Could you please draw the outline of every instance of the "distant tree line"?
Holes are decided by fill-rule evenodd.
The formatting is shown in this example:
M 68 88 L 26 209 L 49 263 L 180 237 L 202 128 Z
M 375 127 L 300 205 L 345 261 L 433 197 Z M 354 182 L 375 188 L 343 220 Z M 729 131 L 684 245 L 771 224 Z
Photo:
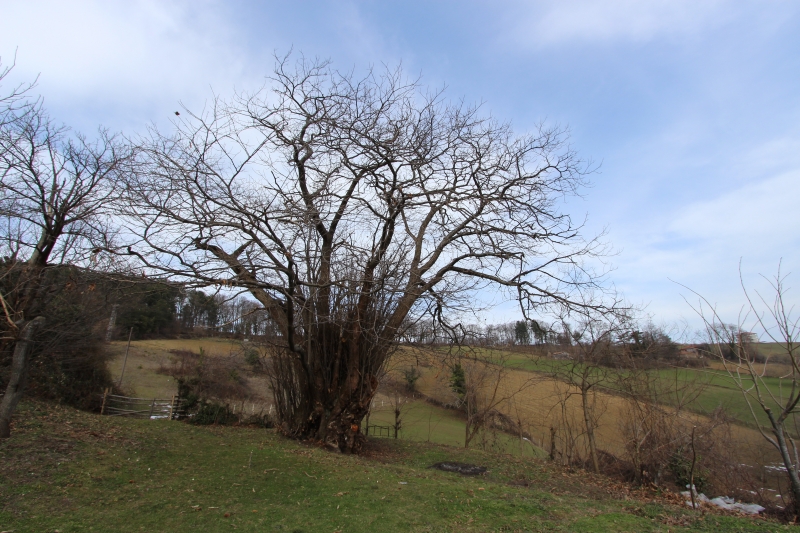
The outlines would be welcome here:
M 404 331 L 403 341 L 412 344 L 447 345 L 458 343 L 474 346 L 536 346 L 565 349 L 578 346 L 584 342 L 585 332 L 582 324 L 558 321 L 553 324 L 546 324 L 543 320 L 515 321 L 498 324 L 463 324 L 455 328 L 443 328 L 433 320 L 411 323 Z M 613 337 L 609 337 L 609 345 L 625 346 L 625 354 L 631 357 L 643 359 L 675 360 L 679 354 L 678 344 L 662 329 L 651 324 L 629 324 L 627 328 L 615 331 Z

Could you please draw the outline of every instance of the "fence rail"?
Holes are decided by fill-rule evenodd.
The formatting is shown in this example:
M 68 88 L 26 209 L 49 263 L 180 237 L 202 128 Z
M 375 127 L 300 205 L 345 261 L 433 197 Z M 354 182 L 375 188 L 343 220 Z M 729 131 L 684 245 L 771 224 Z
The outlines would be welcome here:
M 184 400 L 174 395 L 171 399 L 153 399 L 129 397 L 111 394 L 108 390 L 102 394 L 102 401 L 101 414 L 109 416 L 122 416 L 135 418 L 152 419 L 173 419 L 177 417 Z
M 366 431 L 365 432 L 366 436 L 387 437 L 392 437 L 392 432 L 393 426 L 368 425 L 369 426 L 365 426 Z M 395 438 L 397 437 L 395 433 Z

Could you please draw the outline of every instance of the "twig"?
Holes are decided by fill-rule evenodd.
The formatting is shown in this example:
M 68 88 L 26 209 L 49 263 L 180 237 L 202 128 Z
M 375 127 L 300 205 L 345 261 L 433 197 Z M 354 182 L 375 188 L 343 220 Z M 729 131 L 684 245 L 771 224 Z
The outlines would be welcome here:
M 696 426 L 693 426 L 692 431 L 691 437 L 692 455 L 692 460 L 690 472 L 690 492 L 692 505 L 693 509 L 697 508 L 695 497 L 694 476 L 696 461 L 695 434 Z

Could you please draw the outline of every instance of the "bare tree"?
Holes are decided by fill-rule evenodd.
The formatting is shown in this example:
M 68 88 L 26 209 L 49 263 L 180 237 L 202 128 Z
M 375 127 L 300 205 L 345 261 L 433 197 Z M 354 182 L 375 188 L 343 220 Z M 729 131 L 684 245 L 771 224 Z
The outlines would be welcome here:
M 605 410 L 605 406 L 598 395 L 598 388 L 608 385 L 613 378 L 614 370 L 612 366 L 616 340 L 626 324 L 623 315 L 608 316 L 589 314 L 577 326 L 569 327 L 564 322 L 563 331 L 570 330 L 575 343 L 574 358 L 553 364 L 552 376 L 570 386 L 565 395 L 565 401 L 573 394 L 579 395 L 583 420 L 583 432 L 586 436 L 586 443 L 593 470 L 599 473 L 600 469 L 595 432 L 600 422 L 600 417 Z
M 113 138 L 103 131 L 95 143 L 79 135 L 70 135 L 66 129 L 53 123 L 37 100 L 26 101 L 16 88 L 11 98 L 4 101 L 0 134 L 0 219 L 0 254 L 2 258 L 2 313 L 0 353 L 12 360 L 4 397 L 0 406 L 0 438 L 9 437 L 11 417 L 22 394 L 30 362 L 31 347 L 42 324 L 50 288 L 46 280 L 46 270 L 53 264 L 91 264 L 92 251 L 108 245 L 109 230 L 101 214 L 113 190 L 113 176 L 125 154 Z
M 583 259 L 600 251 L 598 241 L 585 241 L 569 216 L 559 211 L 558 200 L 581 186 L 585 168 L 566 144 L 563 130 L 543 128 L 533 135 L 515 136 L 508 125 L 483 117 L 477 108 L 445 102 L 439 93 L 430 95 L 395 71 L 358 78 L 331 70 L 326 63 L 299 61 L 293 69 L 287 60 L 279 61 L 269 88 L 225 102 L 216 99 L 202 114 L 183 113 L 169 136 L 154 131 L 141 142 L 141 158 L 131 176 L 128 213 L 140 239 L 127 249 L 148 268 L 196 285 L 228 286 L 246 290 L 262 305 L 281 332 L 279 353 L 273 358 L 275 399 L 282 430 L 289 436 L 321 440 L 348 452 L 360 448 L 359 425 L 377 388 L 377 377 L 404 326 L 427 314 L 442 322 L 448 309 L 473 307 L 475 291 L 491 284 L 503 288 L 530 309 L 553 304 L 581 307 L 573 293 L 598 280 L 581 267 Z
M 800 347 L 797 342 L 800 331 L 800 319 L 792 315 L 792 308 L 787 307 L 787 295 L 786 276 L 782 274 L 779 266 L 777 275 L 769 280 L 772 294 L 769 300 L 756 291 L 753 297 L 746 287 L 740 273 L 740 279 L 746 302 L 734 327 L 725 324 L 714 306 L 696 292 L 690 291 L 699 298 L 699 303 L 693 307 L 705 324 L 711 355 L 716 357 L 723 365 L 732 382 L 741 393 L 749 408 L 753 420 L 761 434 L 780 454 L 788 479 L 792 497 L 792 511 L 795 517 L 800 516 L 800 461 L 796 441 L 797 433 L 791 433 L 790 427 L 800 399 Z M 769 386 L 767 380 L 768 357 L 759 363 L 753 356 L 753 351 L 749 343 L 749 336 L 740 333 L 752 331 L 757 328 L 763 330 L 770 340 L 780 346 L 782 357 L 790 367 L 789 372 L 780 379 L 781 384 L 777 391 Z
M 466 449 L 478 434 L 490 429 L 494 418 L 500 417 L 500 408 L 512 400 L 534 382 L 532 378 L 525 381 L 517 387 L 511 386 L 507 381 L 509 370 L 506 352 L 498 352 L 494 354 L 482 350 L 467 357 L 461 357 L 458 364 L 463 372 L 463 393 L 460 398 L 466 415 L 464 445 Z
M 30 91 L 35 87 L 36 81 L 29 83 L 22 83 L 18 84 L 8 91 L 7 94 L 0 96 L 0 127 L 18 119 L 18 117 L 23 116 L 38 108 L 40 104 L 40 99 L 31 99 L 29 96 Z M 16 62 L 4 67 L 0 57 L 0 84 L 10 76 Z

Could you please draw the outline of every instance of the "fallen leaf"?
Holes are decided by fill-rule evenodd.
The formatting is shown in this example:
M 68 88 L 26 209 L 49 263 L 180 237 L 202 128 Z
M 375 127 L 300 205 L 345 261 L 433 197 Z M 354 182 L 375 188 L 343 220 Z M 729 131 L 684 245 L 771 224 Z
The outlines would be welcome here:
M 228 512 L 227 511 L 224 515 L 225 518 L 228 518 L 232 515 Z
M 133 479 L 129 480 L 130 485 L 131 484 L 135 483 L 135 480 L 131 480 Z

